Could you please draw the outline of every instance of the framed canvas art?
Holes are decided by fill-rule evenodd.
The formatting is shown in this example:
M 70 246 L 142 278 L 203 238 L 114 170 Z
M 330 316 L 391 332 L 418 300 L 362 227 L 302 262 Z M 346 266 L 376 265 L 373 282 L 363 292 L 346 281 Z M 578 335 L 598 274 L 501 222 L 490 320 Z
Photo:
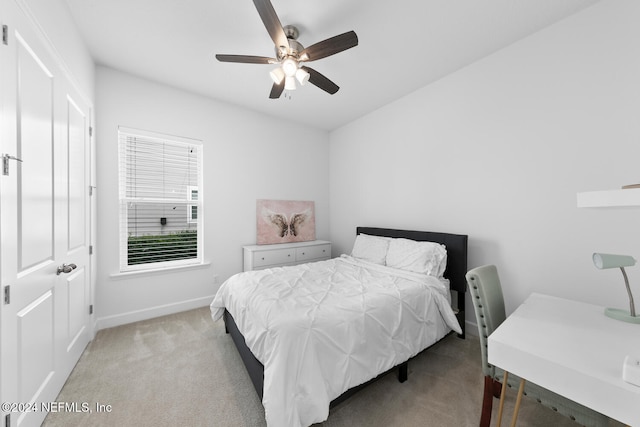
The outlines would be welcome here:
M 307 241 L 315 240 L 315 210 L 313 201 L 260 200 L 257 200 L 256 207 L 257 229 L 257 244 L 264 244 L 285 243 Z

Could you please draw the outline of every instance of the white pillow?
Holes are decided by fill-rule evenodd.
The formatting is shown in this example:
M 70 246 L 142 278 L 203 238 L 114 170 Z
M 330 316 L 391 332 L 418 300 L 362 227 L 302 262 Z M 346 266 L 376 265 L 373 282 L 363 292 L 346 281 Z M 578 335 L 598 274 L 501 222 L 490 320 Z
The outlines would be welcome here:
M 408 239 L 400 238 L 390 240 L 386 258 L 387 266 L 419 273 L 431 275 L 437 277 L 442 277 L 446 268 L 447 256 L 446 249 L 443 245 L 432 242 L 420 242 Z
M 357 234 L 351 255 L 356 258 L 362 259 L 377 264 L 385 265 L 385 261 L 389 244 L 389 239 L 385 238 L 363 234 Z

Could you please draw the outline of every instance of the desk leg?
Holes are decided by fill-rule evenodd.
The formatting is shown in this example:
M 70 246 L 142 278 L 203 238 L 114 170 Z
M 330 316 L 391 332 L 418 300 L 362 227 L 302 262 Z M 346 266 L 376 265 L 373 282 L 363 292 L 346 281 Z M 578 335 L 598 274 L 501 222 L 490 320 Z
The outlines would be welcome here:
M 500 427 L 501 426 L 502 416 L 506 392 L 508 377 L 508 372 L 506 371 L 505 370 L 502 384 L 502 388 L 500 397 L 498 414 L 498 418 L 496 427 Z
M 525 384 L 525 380 L 521 379 L 519 388 L 515 405 L 514 412 L 512 418 L 511 427 L 515 427 L 516 425 L 519 409 L 521 402 Z

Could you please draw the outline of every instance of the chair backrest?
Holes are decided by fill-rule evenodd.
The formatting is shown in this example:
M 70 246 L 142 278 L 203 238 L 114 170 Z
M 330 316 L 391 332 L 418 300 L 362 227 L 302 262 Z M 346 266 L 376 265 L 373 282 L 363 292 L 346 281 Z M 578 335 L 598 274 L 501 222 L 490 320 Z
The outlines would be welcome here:
M 477 322 L 481 347 L 483 375 L 495 376 L 494 367 L 488 363 L 487 355 L 488 343 L 488 337 L 506 318 L 504 300 L 500 280 L 498 275 L 497 268 L 493 265 L 487 265 L 475 268 L 467 272 L 466 278 L 472 298 Z

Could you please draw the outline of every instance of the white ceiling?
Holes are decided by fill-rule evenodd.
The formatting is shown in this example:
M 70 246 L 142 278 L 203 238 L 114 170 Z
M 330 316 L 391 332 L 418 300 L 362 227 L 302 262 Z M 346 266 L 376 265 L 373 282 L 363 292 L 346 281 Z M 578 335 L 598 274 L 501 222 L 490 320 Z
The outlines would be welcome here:
M 595 3 L 600 0 L 271 0 L 283 25 L 292 24 L 300 29 L 299 42 L 306 46 L 353 29 L 359 37 L 359 46 L 308 64 L 339 85 L 341 89 L 333 96 L 309 84 L 277 100 L 268 99 L 272 83 L 269 75 L 272 65 L 222 63 L 215 60 L 215 53 L 274 56 L 273 44 L 251 0 L 66 0 L 96 63 L 202 95 L 326 130 L 332 130 L 436 80 Z

